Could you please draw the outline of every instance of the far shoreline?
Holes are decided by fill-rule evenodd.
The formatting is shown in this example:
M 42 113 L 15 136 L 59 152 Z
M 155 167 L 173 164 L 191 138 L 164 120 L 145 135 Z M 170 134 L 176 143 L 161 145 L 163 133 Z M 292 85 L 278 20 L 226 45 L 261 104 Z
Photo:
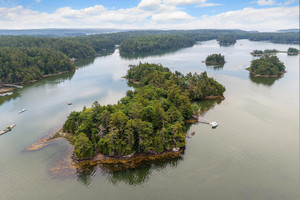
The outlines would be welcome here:
M 46 78 L 49 77 L 56 76 L 67 73 L 74 72 L 77 70 L 75 68 L 74 70 L 59 72 L 57 73 L 44 75 L 38 79 L 35 79 L 23 84 L 19 82 L 20 83 L 10 83 L 13 85 L 23 86 L 32 84 L 33 83 Z M 15 89 L 19 89 L 15 87 L 7 87 L 3 86 L 5 87 L 0 88 L 0 94 L 3 93 L 9 92 L 13 92 Z M 7 83 L 2 83 L 5 84 Z

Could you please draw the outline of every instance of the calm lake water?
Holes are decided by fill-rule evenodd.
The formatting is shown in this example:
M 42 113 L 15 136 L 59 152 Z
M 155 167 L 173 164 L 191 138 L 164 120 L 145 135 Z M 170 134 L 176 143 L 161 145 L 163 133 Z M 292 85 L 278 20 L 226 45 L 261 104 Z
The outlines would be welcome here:
M 287 73 L 280 79 L 257 78 L 251 77 L 246 69 L 253 58 L 249 52 L 255 49 L 275 49 L 284 51 L 291 47 L 299 48 L 299 46 L 240 40 L 232 47 L 220 47 L 214 39 L 188 48 L 165 54 L 140 58 L 121 58 L 117 49 L 113 54 L 84 61 L 78 64 L 80 68 L 76 72 L 48 78 L 34 83 L 16 91 L 12 97 L 0 97 L 0 130 L 13 123 L 17 126 L 10 132 L 0 137 L 0 200 L 36 199 L 43 200 L 61 199 L 65 200 L 84 199 L 137 199 L 192 200 L 196 199 L 213 200 L 299 200 L 299 56 L 291 56 L 281 53 L 277 56 L 286 65 Z M 117 102 L 129 88 L 121 77 L 125 75 L 129 64 L 137 64 L 143 62 L 160 63 L 173 71 L 177 70 L 185 74 L 205 71 L 226 87 L 225 100 L 217 104 L 204 115 L 206 119 L 219 122 L 219 126 L 215 129 L 203 124 L 192 125 L 189 131 L 197 133 L 187 140 L 187 147 L 182 158 L 129 171 L 108 174 L 97 167 L 88 173 L 65 176 L 54 175 L 50 171 L 62 158 L 66 158 L 72 147 L 64 140 L 55 141 L 45 148 L 37 151 L 28 152 L 24 149 L 61 126 L 70 112 L 74 110 L 82 110 L 83 106 L 89 107 L 96 100 L 102 104 L 112 104 Z M 207 67 L 203 62 L 209 53 L 223 53 L 227 62 L 222 68 Z M 22 114 L 17 113 L 24 108 L 28 110 Z M 67 105 L 68 101 L 73 102 L 72 106 Z

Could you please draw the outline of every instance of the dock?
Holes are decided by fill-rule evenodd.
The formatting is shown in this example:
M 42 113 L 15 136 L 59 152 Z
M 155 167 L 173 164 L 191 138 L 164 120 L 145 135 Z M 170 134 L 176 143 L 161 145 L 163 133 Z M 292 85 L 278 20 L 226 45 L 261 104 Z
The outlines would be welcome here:
M 13 124 L 9 126 L 4 130 L 0 132 L 0 135 L 2 135 L 10 131 L 11 131 L 12 128 L 16 126 L 16 124 Z
M 210 122 L 207 120 L 203 118 L 198 118 L 198 122 L 201 123 L 208 124 L 212 126 L 212 128 L 216 128 L 218 125 L 218 123 L 214 121 Z
M 22 86 L 21 86 L 13 84 L 2 84 L 3 86 L 8 87 L 22 88 L 24 87 Z

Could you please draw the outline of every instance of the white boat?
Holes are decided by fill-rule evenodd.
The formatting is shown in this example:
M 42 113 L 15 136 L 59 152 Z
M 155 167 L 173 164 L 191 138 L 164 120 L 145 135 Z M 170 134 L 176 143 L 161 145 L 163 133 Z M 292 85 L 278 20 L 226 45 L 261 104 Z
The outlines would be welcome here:
M 20 112 L 19 110 L 19 114 L 20 114 L 26 111 L 25 107 L 24 110 L 23 108 Z
M 217 122 L 210 122 L 209 124 L 213 127 L 211 128 L 215 128 L 219 125 L 218 124 Z
M 178 148 L 173 148 L 172 151 L 174 152 L 178 152 L 180 150 L 179 146 Z

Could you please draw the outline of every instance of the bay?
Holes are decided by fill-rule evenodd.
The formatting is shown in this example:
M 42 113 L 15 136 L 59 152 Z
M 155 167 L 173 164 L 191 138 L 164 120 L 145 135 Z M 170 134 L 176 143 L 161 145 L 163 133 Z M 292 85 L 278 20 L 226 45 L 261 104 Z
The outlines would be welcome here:
M 0 199 L 105 199 L 229 199 L 233 200 L 250 199 L 294 200 L 299 199 L 299 56 L 289 56 L 283 53 L 276 54 L 286 66 L 287 72 L 282 78 L 274 79 L 251 77 L 245 68 L 249 67 L 252 57 L 249 52 L 255 49 L 276 49 L 284 52 L 290 47 L 300 48 L 299 46 L 264 42 L 253 42 L 246 40 L 238 40 L 234 46 L 220 47 L 215 39 L 197 44 L 192 47 L 157 55 L 145 56 L 141 58 L 128 58 L 120 56 L 117 49 L 113 54 L 81 61 L 76 72 L 61 75 L 44 79 L 16 90 L 12 96 L 0 97 L 0 128 L 3 129 L 13 123 L 17 124 L 12 131 L 0 137 Z M 215 130 L 204 124 L 196 124 L 191 126 L 188 133 L 196 132 L 194 136 L 187 138 L 187 147 L 182 158 L 133 170 L 115 173 L 107 173 L 96 167 L 87 173 L 67 176 L 55 176 L 50 172 L 57 162 L 66 157 L 72 149 L 68 142 L 61 140 L 54 141 L 47 147 L 37 151 L 27 152 L 25 148 L 62 126 L 69 113 L 74 110 L 81 110 L 85 106 L 89 107 L 96 100 L 101 104 L 115 104 L 130 89 L 123 78 L 129 66 L 140 62 L 159 63 L 173 71 L 177 70 L 185 74 L 205 71 L 226 87 L 225 100 L 214 106 L 204 116 L 207 120 L 218 121 L 219 125 Z M 211 53 L 220 53 L 225 56 L 226 64 L 220 68 L 207 67 L 202 61 Z M 18 114 L 24 107 L 26 112 Z M 66 105 L 70 100 L 71 106 Z

